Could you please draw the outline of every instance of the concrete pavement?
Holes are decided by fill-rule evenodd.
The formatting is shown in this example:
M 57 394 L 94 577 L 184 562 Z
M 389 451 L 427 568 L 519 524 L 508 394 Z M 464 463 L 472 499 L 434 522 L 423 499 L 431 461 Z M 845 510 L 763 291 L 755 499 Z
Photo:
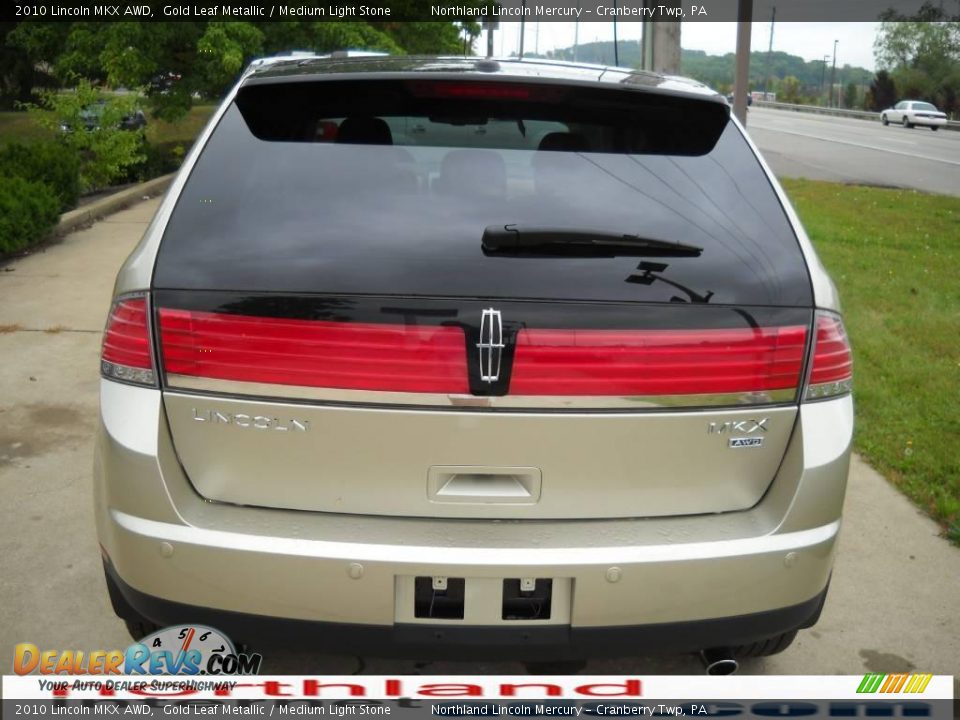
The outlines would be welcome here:
M 124 648 L 130 641 L 121 622 L 112 615 L 103 583 L 91 508 L 91 465 L 97 403 L 99 343 L 115 272 L 144 229 L 159 201 L 154 199 L 129 208 L 38 253 L 0 268 L 0 498 L 0 570 L 0 663 L 11 663 L 14 643 L 30 640 L 42 648 L 101 649 Z M 811 674 L 916 671 L 960 675 L 960 551 L 938 536 L 938 528 L 866 464 L 856 459 L 852 468 L 841 548 L 822 621 L 780 656 L 745 663 L 741 672 Z M 432 663 L 422 668 L 411 662 L 327 656 L 301 651 L 267 654 L 264 671 L 272 673 L 464 673 L 523 672 L 517 663 Z M 587 673 L 700 673 L 700 663 L 692 657 L 652 657 L 652 649 L 638 647 L 635 659 L 590 662 Z M 761 586 L 745 591 L 763 593 Z

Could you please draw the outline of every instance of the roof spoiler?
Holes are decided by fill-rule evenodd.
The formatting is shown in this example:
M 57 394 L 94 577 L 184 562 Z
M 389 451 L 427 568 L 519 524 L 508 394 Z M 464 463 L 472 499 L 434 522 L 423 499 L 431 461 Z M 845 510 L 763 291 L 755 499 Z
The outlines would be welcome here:
M 318 54 L 313 51 L 299 50 L 284 51 L 273 56 L 258 58 L 251 61 L 244 72 L 245 75 L 262 67 L 269 66 L 281 62 L 330 59 L 337 59 L 357 57 L 375 57 L 386 56 L 390 54 L 384 52 L 352 49 L 334 51 L 328 54 Z

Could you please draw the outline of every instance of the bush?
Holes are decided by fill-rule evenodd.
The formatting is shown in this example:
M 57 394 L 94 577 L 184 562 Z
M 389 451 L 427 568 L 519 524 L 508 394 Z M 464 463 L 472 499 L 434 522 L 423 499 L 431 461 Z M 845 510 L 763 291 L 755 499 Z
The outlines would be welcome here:
M 0 175 L 19 177 L 32 182 L 43 182 L 53 190 L 59 201 L 61 211 L 70 209 L 76 205 L 80 190 L 79 176 L 80 158 L 75 151 L 56 141 L 38 141 L 28 145 L 20 143 L 10 143 L 0 151 Z
M 32 108 L 39 124 L 54 132 L 60 133 L 60 141 L 80 157 L 80 179 L 81 191 L 86 192 L 106 187 L 115 182 L 124 179 L 129 168 L 143 161 L 143 129 L 125 130 L 120 127 L 123 119 L 136 111 L 136 98 L 132 96 L 118 96 L 108 95 L 95 88 L 89 80 L 82 80 L 70 91 L 40 93 L 46 112 L 36 107 Z M 95 127 L 90 128 L 91 116 L 95 117 Z
M 60 204 L 57 195 L 49 186 L 41 182 L 32 182 L 21 177 L 10 177 L 0 176 L 0 253 L 9 253 L 25 249 L 46 237 L 58 221 Z
M 128 169 L 127 179 L 131 182 L 143 182 L 176 171 L 180 166 L 187 151 L 182 142 L 173 141 L 162 143 L 147 143 L 144 147 L 145 159 L 140 163 Z

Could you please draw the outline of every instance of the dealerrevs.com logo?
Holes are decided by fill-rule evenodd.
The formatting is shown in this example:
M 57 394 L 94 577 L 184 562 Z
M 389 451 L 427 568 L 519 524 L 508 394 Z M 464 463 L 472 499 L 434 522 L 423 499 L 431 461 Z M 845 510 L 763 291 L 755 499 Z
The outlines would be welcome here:
M 14 672 L 18 675 L 38 674 L 45 675 L 249 675 L 259 673 L 262 656 L 257 654 L 238 653 L 232 641 L 216 629 L 200 625 L 178 625 L 163 629 L 150 635 L 122 650 L 41 650 L 34 643 L 18 643 L 14 651 Z

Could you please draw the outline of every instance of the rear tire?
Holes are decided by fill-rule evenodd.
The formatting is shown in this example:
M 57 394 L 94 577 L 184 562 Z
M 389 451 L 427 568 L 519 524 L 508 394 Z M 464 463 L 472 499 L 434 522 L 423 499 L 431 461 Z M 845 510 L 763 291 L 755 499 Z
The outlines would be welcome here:
M 881 122 L 883 126 L 887 126 L 889 125 L 889 121 L 886 115 L 884 113 L 881 117 Z
M 793 642 L 797 634 L 798 630 L 793 630 L 786 633 L 745 645 L 740 646 L 733 649 L 733 653 L 736 658 L 753 658 L 771 656 L 779 653 L 787 649 Z
M 904 128 L 911 129 L 913 128 L 913 124 L 911 124 L 908 120 L 906 116 L 904 116 L 902 120 L 902 124 Z
M 931 126 L 931 130 L 935 132 L 940 128 L 936 126 Z

